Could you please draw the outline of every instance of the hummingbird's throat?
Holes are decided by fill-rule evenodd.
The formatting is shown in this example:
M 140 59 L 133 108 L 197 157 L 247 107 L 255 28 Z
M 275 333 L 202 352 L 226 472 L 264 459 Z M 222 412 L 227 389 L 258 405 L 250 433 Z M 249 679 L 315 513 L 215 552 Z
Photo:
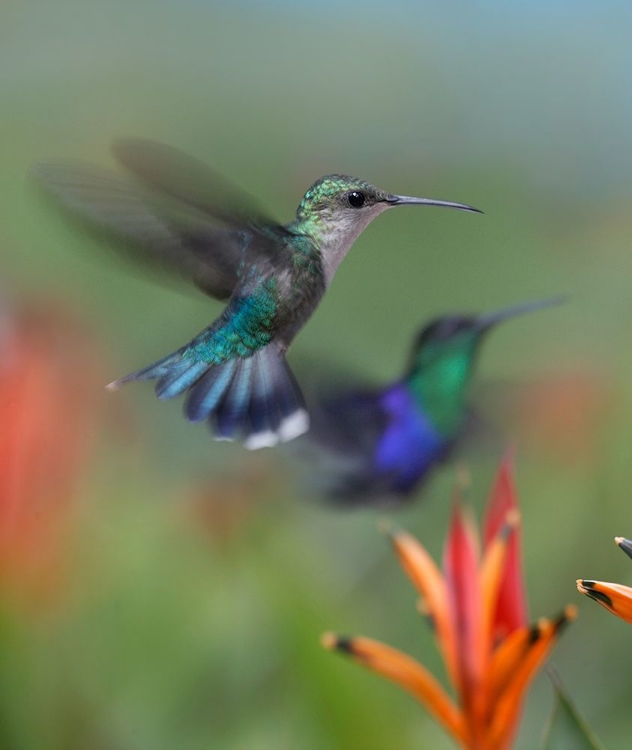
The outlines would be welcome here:
M 341 216 L 336 217 L 335 221 L 325 222 L 319 243 L 320 247 L 326 286 L 330 284 L 340 264 L 364 229 L 381 213 L 390 206 L 384 203 L 373 206 L 369 209 L 362 211 L 347 211 Z
M 467 348 L 447 352 L 421 367 L 414 368 L 408 378 L 408 384 L 424 412 L 428 415 L 436 429 L 446 436 L 459 430 L 465 417 L 469 391 L 469 386 L 474 367 L 475 351 Z

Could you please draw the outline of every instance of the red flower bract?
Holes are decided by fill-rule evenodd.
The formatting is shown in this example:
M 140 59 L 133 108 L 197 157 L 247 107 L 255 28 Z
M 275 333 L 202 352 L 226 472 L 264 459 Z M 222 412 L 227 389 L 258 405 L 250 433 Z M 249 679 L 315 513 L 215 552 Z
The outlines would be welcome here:
M 443 573 L 437 566 L 422 545 L 406 532 L 397 531 L 392 534 L 393 545 L 403 567 L 422 597 L 421 609 L 432 624 L 454 693 L 453 699 L 432 675 L 416 660 L 379 642 L 363 638 L 342 638 L 330 633 L 322 638 L 327 648 L 343 651 L 372 670 L 390 679 L 414 695 L 460 744 L 469 750 L 506 750 L 511 747 L 520 717 L 524 696 L 531 681 L 548 656 L 563 626 L 577 615 L 575 608 L 569 605 L 555 620 L 541 619 L 530 626 L 527 622 L 525 593 L 520 556 L 520 520 L 510 461 L 506 459 L 501 466 L 487 510 L 482 545 L 475 525 L 457 490 L 448 537 L 445 544 Z

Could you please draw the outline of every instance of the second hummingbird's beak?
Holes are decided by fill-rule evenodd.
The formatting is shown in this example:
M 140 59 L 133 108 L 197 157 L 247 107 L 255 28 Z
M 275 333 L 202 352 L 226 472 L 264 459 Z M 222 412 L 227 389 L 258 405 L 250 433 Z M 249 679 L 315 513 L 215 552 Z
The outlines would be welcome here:
M 470 212 L 479 213 L 483 213 L 482 211 L 469 205 L 460 203 L 408 196 L 392 195 L 385 199 L 387 203 L 394 206 L 401 205 L 423 205 L 444 207 L 457 209 Z
M 561 296 L 542 300 L 532 301 L 508 307 L 478 316 L 476 320 L 478 330 L 483 332 L 500 322 L 519 316 L 542 309 L 559 305 L 565 302 L 566 298 Z

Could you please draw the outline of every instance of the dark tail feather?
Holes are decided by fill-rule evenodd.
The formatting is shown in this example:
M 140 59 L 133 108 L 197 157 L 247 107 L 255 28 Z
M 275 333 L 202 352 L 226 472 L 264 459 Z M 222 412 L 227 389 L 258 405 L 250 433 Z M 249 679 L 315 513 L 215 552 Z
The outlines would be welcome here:
M 274 373 L 264 366 L 257 366 L 254 370 L 252 376 L 252 384 L 250 417 L 252 430 L 251 435 L 262 435 L 270 433 L 274 434 L 279 424 L 278 419 L 279 409 L 274 398 L 273 383 L 272 384 Z
M 229 386 L 225 391 L 222 399 L 214 413 L 214 418 L 211 422 L 216 438 L 222 440 L 232 440 L 244 433 L 246 427 L 251 388 L 251 382 L 254 360 L 257 355 L 252 357 L 239 360 L 235 374 L 232 379 Z
M 277 389 L 277 394 L 280 410 L 286 424 L 285 427 L 287 434 L 291 434 L 294 428 L 288 423 L 292 422 L 294 414 L 299 407 L 305 409 L 304 399 L 300 388 L 292 372 L 287 365 L 283 362 L 283 373 L 279 375 L 279 384 L 283 382 L 283 387 Z
M 204 362 L 183 355 L 178 351 L 142 369 L 109 384 L 107 388 L 113 391 L 128 382 L 138 380 L 156 380 L 155 392 L 159 399 L 164 400 L 172 398 L 180 394 L 192 386 L 203 374 L 209 366 Z
M 202 375 L 207 371 L 208 364 L 202 361 L 188 361 L 179 366 L 173 368 L 171 372 L 160 377 L 156 383 L 155 390 L 157 397 L 162 400 L 170 399 L 182 393 L 188 389 L 199 380 Z
M 302 394 L 282 354 L 273 346 L 267 346 L 248 358 L 237 358 L 218 364 L 211 364 L 182 354 L 182 350 L 170 355 L 147 367 L 110 384 L 108 388 L 117 388 L 128 381 L 156 379 L 155 391 L 159 399 L 169 399 L 188 391 L 184 406 L 185 417 L 193 423 L 207 419 L 218 440 L 244 439 L 246 448 L 255 449 L 289 441 L 308 430 L 309 420 Z
M 288 442 L 308 430 L 309 420 L 302 394 L 292 375 L 283 355 L 272 346 L 260 350 L 250 358 L 240 361 L 238 369 L 211 422 L 218 439 L 232 439 L 243 436 L 246 448 L 253 449 L 273 446 L 280 442 Z
M 230 360 L 222 365 L 212 366 L 194 385 L 189 391 L 184 405 L 185 417 L 192 422 L 197 422 L 207 418 L 210 414 L 214 412 L 223 396 L 238 366 L 237 360 Z

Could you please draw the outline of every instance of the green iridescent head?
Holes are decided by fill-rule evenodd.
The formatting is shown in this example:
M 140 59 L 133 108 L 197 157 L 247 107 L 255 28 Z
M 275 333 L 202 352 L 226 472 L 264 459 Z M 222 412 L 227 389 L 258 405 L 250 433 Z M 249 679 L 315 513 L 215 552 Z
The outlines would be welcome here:
M 360 179 L 344 175 L 335 174 L 325 176 L 316 181 L 306 192 L 297 208 L 297 218 L 307 218 L 315 214 L 328 217 L 337 212 L 347 212 L 354 213 L 359 211 L 363 213 L 382 204 L 385 209 L 396 197 Z
M 437 365 L 439 361 L 448 358 L 457 353 L 471 356 L 486 329 L 481 329 L 477 324 L 477 318 L 473 316 L 457 315 L 440 317 L 426 325 L 418 335 L 413 348 L 411 363 L 411 369 L 425 369 Z
M 475 365 L 479 346 L 487 332 L 500 322 L 528 312 L 559 303 L 559 298 L 544 301 L 532 302 L 478 316 L 454 315 L 438 318 L 424 327 L 417 338 L 413 349 L 410 367 L 405 380 L 419 402 L 425 414 L 430 418 L 436 429 L 446 436 L 453 436 L 463 423 L 466 414 L 468 387 Z
M 528 302 L 477 316 L 465 315 L 451 315 L 438 318 L 428 324 L 420 331 L 413 348 L 411 370 L 425 370 L 437 366 L 441 362 L 461 360 L 471 361 L 479 344 L 487 332 L 500 322 L 547 307 L 560 304 L 563 300 L 559 298 Z

